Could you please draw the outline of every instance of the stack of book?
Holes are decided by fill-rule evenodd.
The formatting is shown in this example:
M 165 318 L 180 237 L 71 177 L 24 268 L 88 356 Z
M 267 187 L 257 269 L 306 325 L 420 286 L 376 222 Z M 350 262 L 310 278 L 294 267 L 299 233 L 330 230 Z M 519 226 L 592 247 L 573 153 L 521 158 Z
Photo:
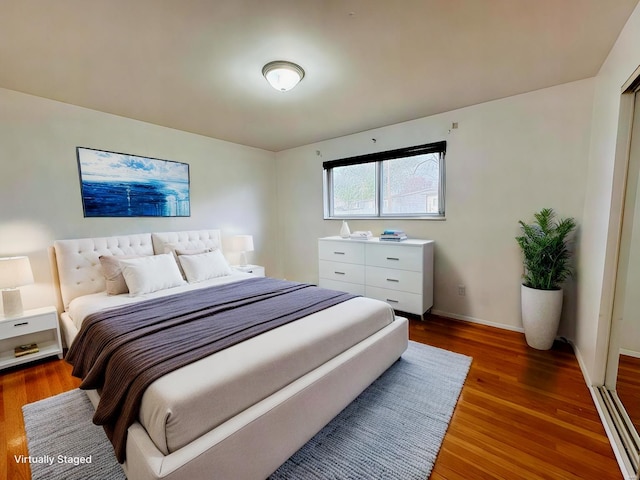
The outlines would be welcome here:
M 408 238 L 404 231 L 400 230 L 390 229 L 383 232 L 380 237 L 380 241 L 395 241 L 397 242 L 405 240 Z
M 39 352 L 39 348 L 37 344 L 36 343 L 32 343 L 32 344 L 21 345 L 17 347 L 15 347 L 14 352 L 15 357 L 19 357 Z

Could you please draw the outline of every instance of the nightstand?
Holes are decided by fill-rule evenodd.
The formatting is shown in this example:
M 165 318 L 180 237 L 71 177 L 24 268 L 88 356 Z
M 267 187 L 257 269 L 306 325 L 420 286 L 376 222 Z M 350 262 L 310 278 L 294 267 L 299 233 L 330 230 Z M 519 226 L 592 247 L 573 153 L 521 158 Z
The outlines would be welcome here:
M 265 269 L 263 266 L 255 265 L 248 264 L 243 266 L 235 265 L 231 267 L 235 270 L 246 273 L 250 273 L 256 276 L 265 277 Z
M 24 311 L 20 316 L 7 318 L 0 314 L 0 369 L 25 363 L 50 356 L 57 355 L 61 360 L 63 352 L 57 311 L 55 307 L 46 307 Z M 38 351 L 20 356 L 15 356 L 15 348 L 24 345 L 28 345 L 37 343 Z

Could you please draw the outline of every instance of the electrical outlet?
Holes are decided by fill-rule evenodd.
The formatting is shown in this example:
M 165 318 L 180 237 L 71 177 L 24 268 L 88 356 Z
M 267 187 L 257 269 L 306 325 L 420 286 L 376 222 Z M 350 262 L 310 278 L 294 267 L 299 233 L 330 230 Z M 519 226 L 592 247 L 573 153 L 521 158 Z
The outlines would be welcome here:
M 465 296 L 466 294 L 466 286 L 464 285 L 458 285 L 458 295 L 461 296 Z

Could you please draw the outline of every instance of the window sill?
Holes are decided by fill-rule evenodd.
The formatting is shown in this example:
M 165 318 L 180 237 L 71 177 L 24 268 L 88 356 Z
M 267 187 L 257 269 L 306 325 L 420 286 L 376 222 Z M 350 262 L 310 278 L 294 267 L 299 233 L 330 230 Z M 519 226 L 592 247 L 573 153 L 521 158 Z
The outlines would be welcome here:
M 384 221 L 393 220 L 420 220 L 441 221 L 445 221 L 447 217 L 443 215 L 441 216 L 324 216 L 324 220 L 346 220 L 350 221 L 363 220 L 380 220 Z

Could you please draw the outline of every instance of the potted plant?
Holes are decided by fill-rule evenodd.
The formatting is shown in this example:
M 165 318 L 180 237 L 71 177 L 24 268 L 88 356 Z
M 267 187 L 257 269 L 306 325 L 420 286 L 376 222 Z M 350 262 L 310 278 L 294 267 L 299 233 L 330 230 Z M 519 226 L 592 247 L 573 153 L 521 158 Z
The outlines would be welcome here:
M 515 238 L 522 250 L 524 259 L 524 271 L 521 289 L 522 319 L 526 340 L 529 346 L 542 350 L 550 349 L 557 333 L 562 307 L 563 296 L 562 283 L 573 273 L 569 262 L 571 255 L 568 245 L 567 237 L 576 226 L 575 219 L 568 218 L 555 221 L 555 212 L 550 208 L 546 208 L 534 214 L 535 222 L 529 225 L 519 220 L 522 235 Z

